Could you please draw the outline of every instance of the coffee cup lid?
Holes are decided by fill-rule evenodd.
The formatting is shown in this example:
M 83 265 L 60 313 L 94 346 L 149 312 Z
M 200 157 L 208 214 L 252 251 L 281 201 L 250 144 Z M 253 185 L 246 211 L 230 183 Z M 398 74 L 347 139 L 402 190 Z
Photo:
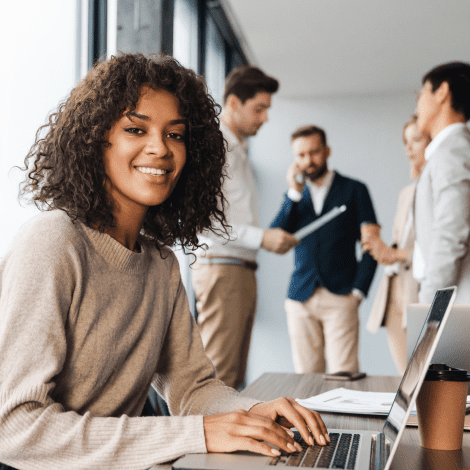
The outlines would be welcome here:
M 470 374 L 468 374 L 466 370 L 455 368 L 450 367 L 445 364 L 431 364 L 426 374 L 425 381 L 444 381 L 465 382 L 470 381 Z

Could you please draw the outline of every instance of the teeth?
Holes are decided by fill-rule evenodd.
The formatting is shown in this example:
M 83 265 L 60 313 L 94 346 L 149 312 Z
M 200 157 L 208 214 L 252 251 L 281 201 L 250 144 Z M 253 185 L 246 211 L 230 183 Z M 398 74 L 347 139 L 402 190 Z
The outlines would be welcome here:
M 136 167 L 136 171 L 137 170 L 143 173 L 155 175 L 166 175 L 169 171 L 161 169 L 158 169 L 146 167 Z

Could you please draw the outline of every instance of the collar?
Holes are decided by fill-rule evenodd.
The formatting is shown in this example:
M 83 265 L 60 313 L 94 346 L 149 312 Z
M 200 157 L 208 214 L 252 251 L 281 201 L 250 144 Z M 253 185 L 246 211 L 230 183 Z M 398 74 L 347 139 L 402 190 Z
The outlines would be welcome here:
M 445 139 L 451 135 L 455 134 L 466 128 L 466 123 L 458 122 L 449 125 L 440 131 L 428 145 L 425 150 L 425 159 L 428 160 L 430 159 L 432 155 L 438 147 Z
M 220 127 L 226 140 L 227 140 L 229 150 L 238 147 L 238 146 L 242 148 L 245 153 L 247 153 L 248 147 L 248 143 L 247 139 L 244 139 L 241 143 L 238 138 L 228 126 L 222 121 L 220 121 Z

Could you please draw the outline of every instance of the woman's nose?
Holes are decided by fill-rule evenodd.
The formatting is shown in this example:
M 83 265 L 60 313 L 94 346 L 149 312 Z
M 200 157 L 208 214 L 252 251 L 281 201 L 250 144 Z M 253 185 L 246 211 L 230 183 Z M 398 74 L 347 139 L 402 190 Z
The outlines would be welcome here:
M 167 156 L 169 152 L 168 147 L 163 137 L 156 136 L 149 136 L 145 149 L 146 153 L 154 155 L 161 158 Z

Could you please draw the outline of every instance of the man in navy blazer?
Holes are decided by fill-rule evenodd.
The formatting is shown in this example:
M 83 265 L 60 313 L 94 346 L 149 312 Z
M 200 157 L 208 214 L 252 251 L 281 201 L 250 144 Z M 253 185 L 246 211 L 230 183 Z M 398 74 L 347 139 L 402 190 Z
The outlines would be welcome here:
M 324 130 L 315 126 L 305 126 L 292 133 L 292 147 L 295 158 L 287 173 L 289 188 L 284 203 L 270 227 L 280 227 L 292 234 L 337 206 L 346 205 L 346 210 L 316 231 L 305 237 L 295 249 L 295 268 L 293 272 L 285 305 L 294 365 L 296 373 L 325 372 L 327 363 L 330 373 L 345 372 L 355 372 L 359 370 L 358 350 L 359 328 L 358 308 L 363 297 L 367 295 L 377 264 L 369 254 L 365 253 L 359 262 L 356 257 L 356 245 L 365 231 L 378 229 L 375 213 L 367 187 L 362 183 L 328 169 L 327 160 L 330 154 Z

